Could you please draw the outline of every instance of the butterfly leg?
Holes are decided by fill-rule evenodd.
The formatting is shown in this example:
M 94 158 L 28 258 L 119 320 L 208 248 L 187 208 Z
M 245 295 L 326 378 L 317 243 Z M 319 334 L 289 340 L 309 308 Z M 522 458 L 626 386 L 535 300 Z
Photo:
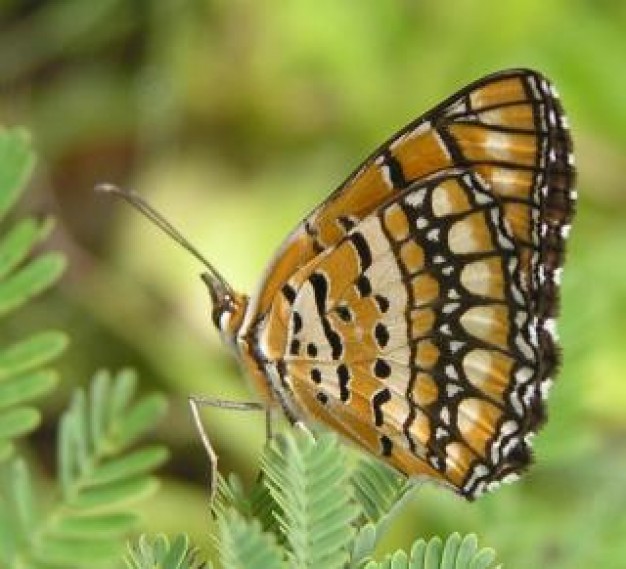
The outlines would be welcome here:
M 210 407 L 246 411 L 264 411 L 266 416 L 266 434 L 268 441 L 272 435 L 271 421 L 272 417 L 270 407 L 257 402 L 239 402 L 208 397 L 200 396 L 190 396 L 188 399 L 194 424 L 207 454 L 209 462 L 209 489 L 210 501 L 212 501 L 217 490 L 217 467 L 218 457 L 202 422 L 199 411 L 200 407 Z

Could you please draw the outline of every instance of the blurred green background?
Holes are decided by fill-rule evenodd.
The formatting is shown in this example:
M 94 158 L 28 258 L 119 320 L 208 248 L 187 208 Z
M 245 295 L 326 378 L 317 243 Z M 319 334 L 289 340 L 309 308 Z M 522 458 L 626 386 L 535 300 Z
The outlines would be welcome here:
M 623 176 L 626 141 L 626 3 L 616 0 L 520 0 L 510 2 L 375 0 L 244 0 L 80 1 L 4 0 L 0 5 L 0 123 L 29 127 L 41 159 L 24 209 L 56 215 L 59 224 L 51 245 L 67 253 L 71 265 L 60 287 L 21 313 L 21 320 L 7 323 L 1 334 L 49 326 L 68 330 L 73 342 L 61 365 L 64 381 L 54 398 L 46 402 L 48 423 L 30 443 L 52 473 L 55 418 L 73 384 L 83 384 L 97 367 L 136 366 L 146 387 L 167 391 L 172 403 L 168 423 L 154 436 L 167 442 L 173 451 L 161 491 L 142 507 L 146 531 L 189 532 L 200 546 L 209 543 L 204 456 L 187 412 L 186 397 L 192 393 L 239 399 L 254 398 L 229 353 L 222 347 L 209 319 L 209 298 L 198 276 L 201 266 L 127 207 L 90 191 L 95 183 L 108 181 L 130 186 L 144 194 L 189 236 L 239 290 L 253 291 L 267 261 L 288 231 L 377 145 L 394 131 L 470 80 L 500 68 L 519 66 L 537 68 L 556 82 L 572 124 L 578 165 L 580 202 L 565 272 L 561 326 L 564 365 L 550 400 L 550 420 L 535 442 L 537 463 L 523 481 L 469 505 L 437 487 L 425 487 L 391 530 L 385 548 L 408 544 L 414 537 L 476 530 L 483 544 L 495 547 L 507 568 L 622 568 L 626 566 L 626 247 L 626 197 Z M 206 420 L 224 471 L 235 470 L 248 480 L 254 479 L 263 438 L 262 418 L 231 412 L 207 411 Z

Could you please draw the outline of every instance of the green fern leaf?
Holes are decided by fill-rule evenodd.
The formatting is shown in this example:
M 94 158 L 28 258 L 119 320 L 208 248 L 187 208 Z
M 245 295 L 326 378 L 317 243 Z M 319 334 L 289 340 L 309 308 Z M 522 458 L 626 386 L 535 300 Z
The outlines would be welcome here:
M 0 383 L 16 375 L 21 374 L 42 366 L 58 356 L 65 348 L 67 344 L 67 338 L 65 334 L 53 331 L 38 333 L 27 339 L 13 344 L 6 348 L 0 350 Z
M 220 475 L 217 499 L 214 508 L 219 530 L 216 543 L 224 569 L 264 569 L 288 567 L 292 569 L 326 569 L 347 567 L 354 569 L 492 569 L 496 554 L 490 549 L 479 549 L 476 536 L 471 534 L 463 538 L 455 532 L 444 543 L 439 537 L 414 542 L 410 555 L 400 549 L 379 562 L 371 558 L 377 542 L 379 526 L 409 494 L 407 486 L 385 467 L 374 462 L 363 463 L 352 473 L 334 434 L 323 434 L 316 440 L 309 434 L 296 430 L 278 436 L 267 444 L 262 457 L 262 476 L 247 496 L 237 476 L 230 476 L 227 483 Z M 360 504 L 367 503 L 369 516 L 365 516 Z M 362 523 L 355 536 L 353 526 Z M 264 495 L 260 490 L 263 486 L 268 490 Z M 275 520 L 278 526 L 272 526 L 269 520 Z M 261 523 L 259 515 L 271 529 Z M 354 496 L 359 492 L 363 495 L 358 499 Z
M 427 542 L 421 539 L 416 541 L 411 548 L 410 559 L 404 551 L 399 550 L 391 555 L 387 555 L 381 563 L 371 560 L 364 565 L 364 569 L 491 569 L 496 556 L 494 550 L 487 548 L 478 550 L 477 537 L 472 533 L 463 538 L 457 533 L 453 533 L 443 545 L 441 538 L 434 537 Z
M 29 137 L 26 131 L 22 129 L 1 129 L 0 134 L 0 221 L 19 198 L 31 173 L 35 161 L 35 157 L 30 145 Z
M 352 549 L 350 565 L 350 569 L 359 569 L 367 564 L 375 549 L 378 541 L 376 526 L 372 522 L 367 522 L 359 528 L 355 537 Z
M 36 560 L 27 562 L 29 567 L 48 566 L 84 568 L 100 564 L 118 557 L 120 550 L 119 540 L 102 539 L 91 537 L 83 537 L 79 538 L 56 535 L 48 533 L 42 543 L 38 545 L 37 550 L 29 554 Z
M 363 457 L 357 464 L 351 478 L 355 496 L 363 511 L 365 517 L 370 523 L 360 527 L 355 540 L 351 558 L 351 568 L 361 567 L 373 553 L 376 546 L 390 525 L 396 515 L 419 487 L 413 481 L 408 481 L 383 463 L 372 458 Z
M 12 378 L 0 382 L 0 410 L 13 406 L 24 403 L 42 395 L 52 390 L 56 384 L 58 380 L 57 374 L 50 370 L 37 371 L 22 375 L 18 375 Z
M 65 336 L 56 332 L 46 332 L 7 346 L 0 346 L 0 463 L 9 458 L 13 451 L 13 439 L 31 431 L 41 422 L 38 410 L 25 404 L 51 390 L 56 381 L 52 373 L 38 369 L 60 353 L 67 343 Z M 50 232 L 51 222 L 38 222 L 31 218 L 19 221 L 0 238 L 0 317 L 16 309 L 47 288 L 58 279 L 65 265 L 64 257 L 56 253 L 48 253 L 32 260 L 27 259 L 34 246 Z M 26 132 L 19 129 L 0 129 L 0 221 L 4 218 L 23 192 L 34 163 L 34 157 Z
M 274 500 L 270 491 L 267 486 L 262 476 L 251 490 L 249 502 L 250 515 L 259 521 L 263 530 L 264 531 L 273 533 L 276 537 L 279 544 L 283 544 L 285 540 L 285 536 L 280 532 L 278 520 L 282 517 L 282 512 Z
M 171 544 L 166 536 L 160 534 L 152 539 L 142 535 L 136 543 L 129 544 L 125 562 L 128 569 L 199 569 L 205 567 L 209 569 L 213 566 L 197 560 L 197 552 L 190 545 L 187 535 L 178 535 Z
M 0 242 L 0 279 L 4 277 L 24 261 L 35 246 L 49 234 L 53 224 L 50 220 L 41 223 L 32 218 L 28 218 L 20 221 L 9 231 L 5 234 Z
M 137 476 L 153 470 L 166 461 L 168 454 L 167 450 L 163 446 L 154 445 L 134 451 L 128 453 L 122 457 L 110 460 L 97 469 L 91 476 L 90 483 L 96 486 L 125 479 L 131 476 Z
M 488 569 L 492 567 L 496 556 L 494 551 L 489 548 L 478 549 L 478 541 L 475 534 L 470 534 L 462 538 L 458 533 L 454 533 L 443 543 L 440 537 L 434 537 L 427 542 L 423 540 L 416 541 L 412 546 L 410 558 L 410 569 Z
M 124 370 L 117 379 L 104 372 L 98 373 L 89 391 L 77 390 L 68 409 L 61 418 L 58 439 L 59 496 L 43 515 L 36 512 L 37 495 L 30 482 L 27 468 L 22 461 L 15 461 L 7 470 L 4 484 L 0 487 L 6 495 L 0 497 L 0 534 L 7 532 L 0 557 L 7 565 L 34 568 L 39 566 L 73 568 L 90 566 L 115 559 L 119 555 L 121 539 L 136 522 L 136 516 L 125 508 L 126 504 L 144 497 L 156 489 L 156 480 L 149 474 L 166 459 L 167 453 L 162 447 L 150 446 L 129 451 L 129 446 L 135 442 L 140 433 L 153 426 L 163 415 L 165 404 L 160 396 L 148 396 L 134 403 L 132 399 L 136 379 L 132 373 Z M 131 420 L 130 432 L 125 432 L 129 417 L 141 416 L 141 421 Z M 119 394 L 115 402 L 103 396 Z M 153 414 L 147 418 L 146 409 Z
M 356 497 L 360 504 L 368 520 L 377 523 L 386 516 L 397 502 L 413 486 L 405 478 L 397 473 L 380 461 L 367 457 L 363 457 L 359 461 L 351 478 Z
M 367 563 L 364 567 L 364 569 L 409 569 L 409 560 L 407 555 L 403 550 L 399 550 L 390 555 L 387 555 L 383 561 L 379 563 L 372 560 Z
M 274 534 L 279 544 L 283 544 L 284 536 L 279 530 L 278 521 L 281 511 L 278 505 L 274 500 L 267 486 L 265 477 L 261 474 L 250 491 L 246 493 L 241 480 L 234 473 L 230 473 L 227 480 L 218 474 L 218 490 L 212 506 L 213 512 L 217 518 L 229 508 L 234 509 L 247 519 L 254 519 L 258 520 L 263 531 Z
M 267 485 L 273 499 L 280 508 L 281 513 L 277 515 L 280 528 L 290 549 L 290 558 L 296 568 L 341 568 L 346 566 L 355 532 L 353 525 L 359 511 L 353 501 L 348 480 L 349 471 L 345 466 L 345 458 L 335 436 L 330 434 L 323 434 L 316 441 L 306 433 L 288 434 L 274 439 L 262 457 L 262 469 L 267 478 Z
M 14 438 L 25 434 L 35 429 L 40 424 L 40 414 L 37 409 L 29 407 L 19 407 L 21 408 L 12 409 L 3 413 L 0 417 L 0 435 L 4 438 Z
M 248 520 L 233 509 L 228 509 L 218 520 L 220 539 L 218 544 L 221 562 L 223 569 L 277 569 L 286 568 L 283 554 L 273 535 L 262 531 L 260 523 L 256 520 Z
M 12 439 L 29 433 L 40 424 L 40 412 L 26 403 L 50 391 L 56 383 L 56 376 L 53 372 L 39 369 L 61 353 L 67 344 L 66 335 L 56 332 L 44 332 L 0 349 L 0 463 L 11 456 L 13 449 Z
M 0 317 L 7 313 L 16 309 L 47 288 L 58 279 L 65 267 L 65 260 L 62 255 L 55 253 L 48 253 L 32 261 L 17 271 L 0 283 Z
M 123 513 L 106 514 L 101 513 L 97 514 L 69 514 L 59 520 L 57 524 L 58 531 L 69 538 L 88 538 L 94 535 L 97 535 L 102 538 L 112 538 L 117 539 L 121 538 L 127 534 L 132 530 L 136 523 L 136 518 L 133 514 Z

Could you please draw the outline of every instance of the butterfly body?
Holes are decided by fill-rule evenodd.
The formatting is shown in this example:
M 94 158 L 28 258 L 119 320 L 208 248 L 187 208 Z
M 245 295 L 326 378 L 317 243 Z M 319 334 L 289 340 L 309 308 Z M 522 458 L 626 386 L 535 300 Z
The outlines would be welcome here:
M 257 292 L 249 298 L 214 289 L 214 320 L 224 336 L 236 347 L 244 367 L 269 405 L 280 405 L 292 421 L 317 421 L 329 426 L 408 476 L 425 477 L 445 483 L 469 499 L 515 477 L 530 461 L 529 440 L 543 421 L 545 397 L 558 361 L 554 330 L 564 246 L 574 212 L 572 148 L 566 121 L 552 86 L 535 71 L 511 70 L 492 75 L 473 83 L 403 129 L 381 147 L 291 233 L 268 268 Z

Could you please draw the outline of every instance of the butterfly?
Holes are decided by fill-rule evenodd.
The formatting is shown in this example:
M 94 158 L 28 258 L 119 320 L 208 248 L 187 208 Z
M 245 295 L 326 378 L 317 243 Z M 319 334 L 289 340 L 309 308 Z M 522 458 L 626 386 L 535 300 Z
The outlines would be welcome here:
M 212 321 L 233 349 L 268 407 L 280 407 L 292 423 L 323 423 L 405 475 L 442 482 L 469 500 L 518 477 L 531 461 L 530 440 L 545 419 L 545 401 L 559 362 L 555 325 L 565 247 L 575 209 L 573 153 L 568 124 L 554 87 L 544 76 L 532 70 L 516 69 L 497 72 L 470 84 L 403 128 L 373 153 L 290 233 L 269 265 L 255 294 L 238 294 L 206 260 L 209 271 L 203 275 L 213 302 Z

